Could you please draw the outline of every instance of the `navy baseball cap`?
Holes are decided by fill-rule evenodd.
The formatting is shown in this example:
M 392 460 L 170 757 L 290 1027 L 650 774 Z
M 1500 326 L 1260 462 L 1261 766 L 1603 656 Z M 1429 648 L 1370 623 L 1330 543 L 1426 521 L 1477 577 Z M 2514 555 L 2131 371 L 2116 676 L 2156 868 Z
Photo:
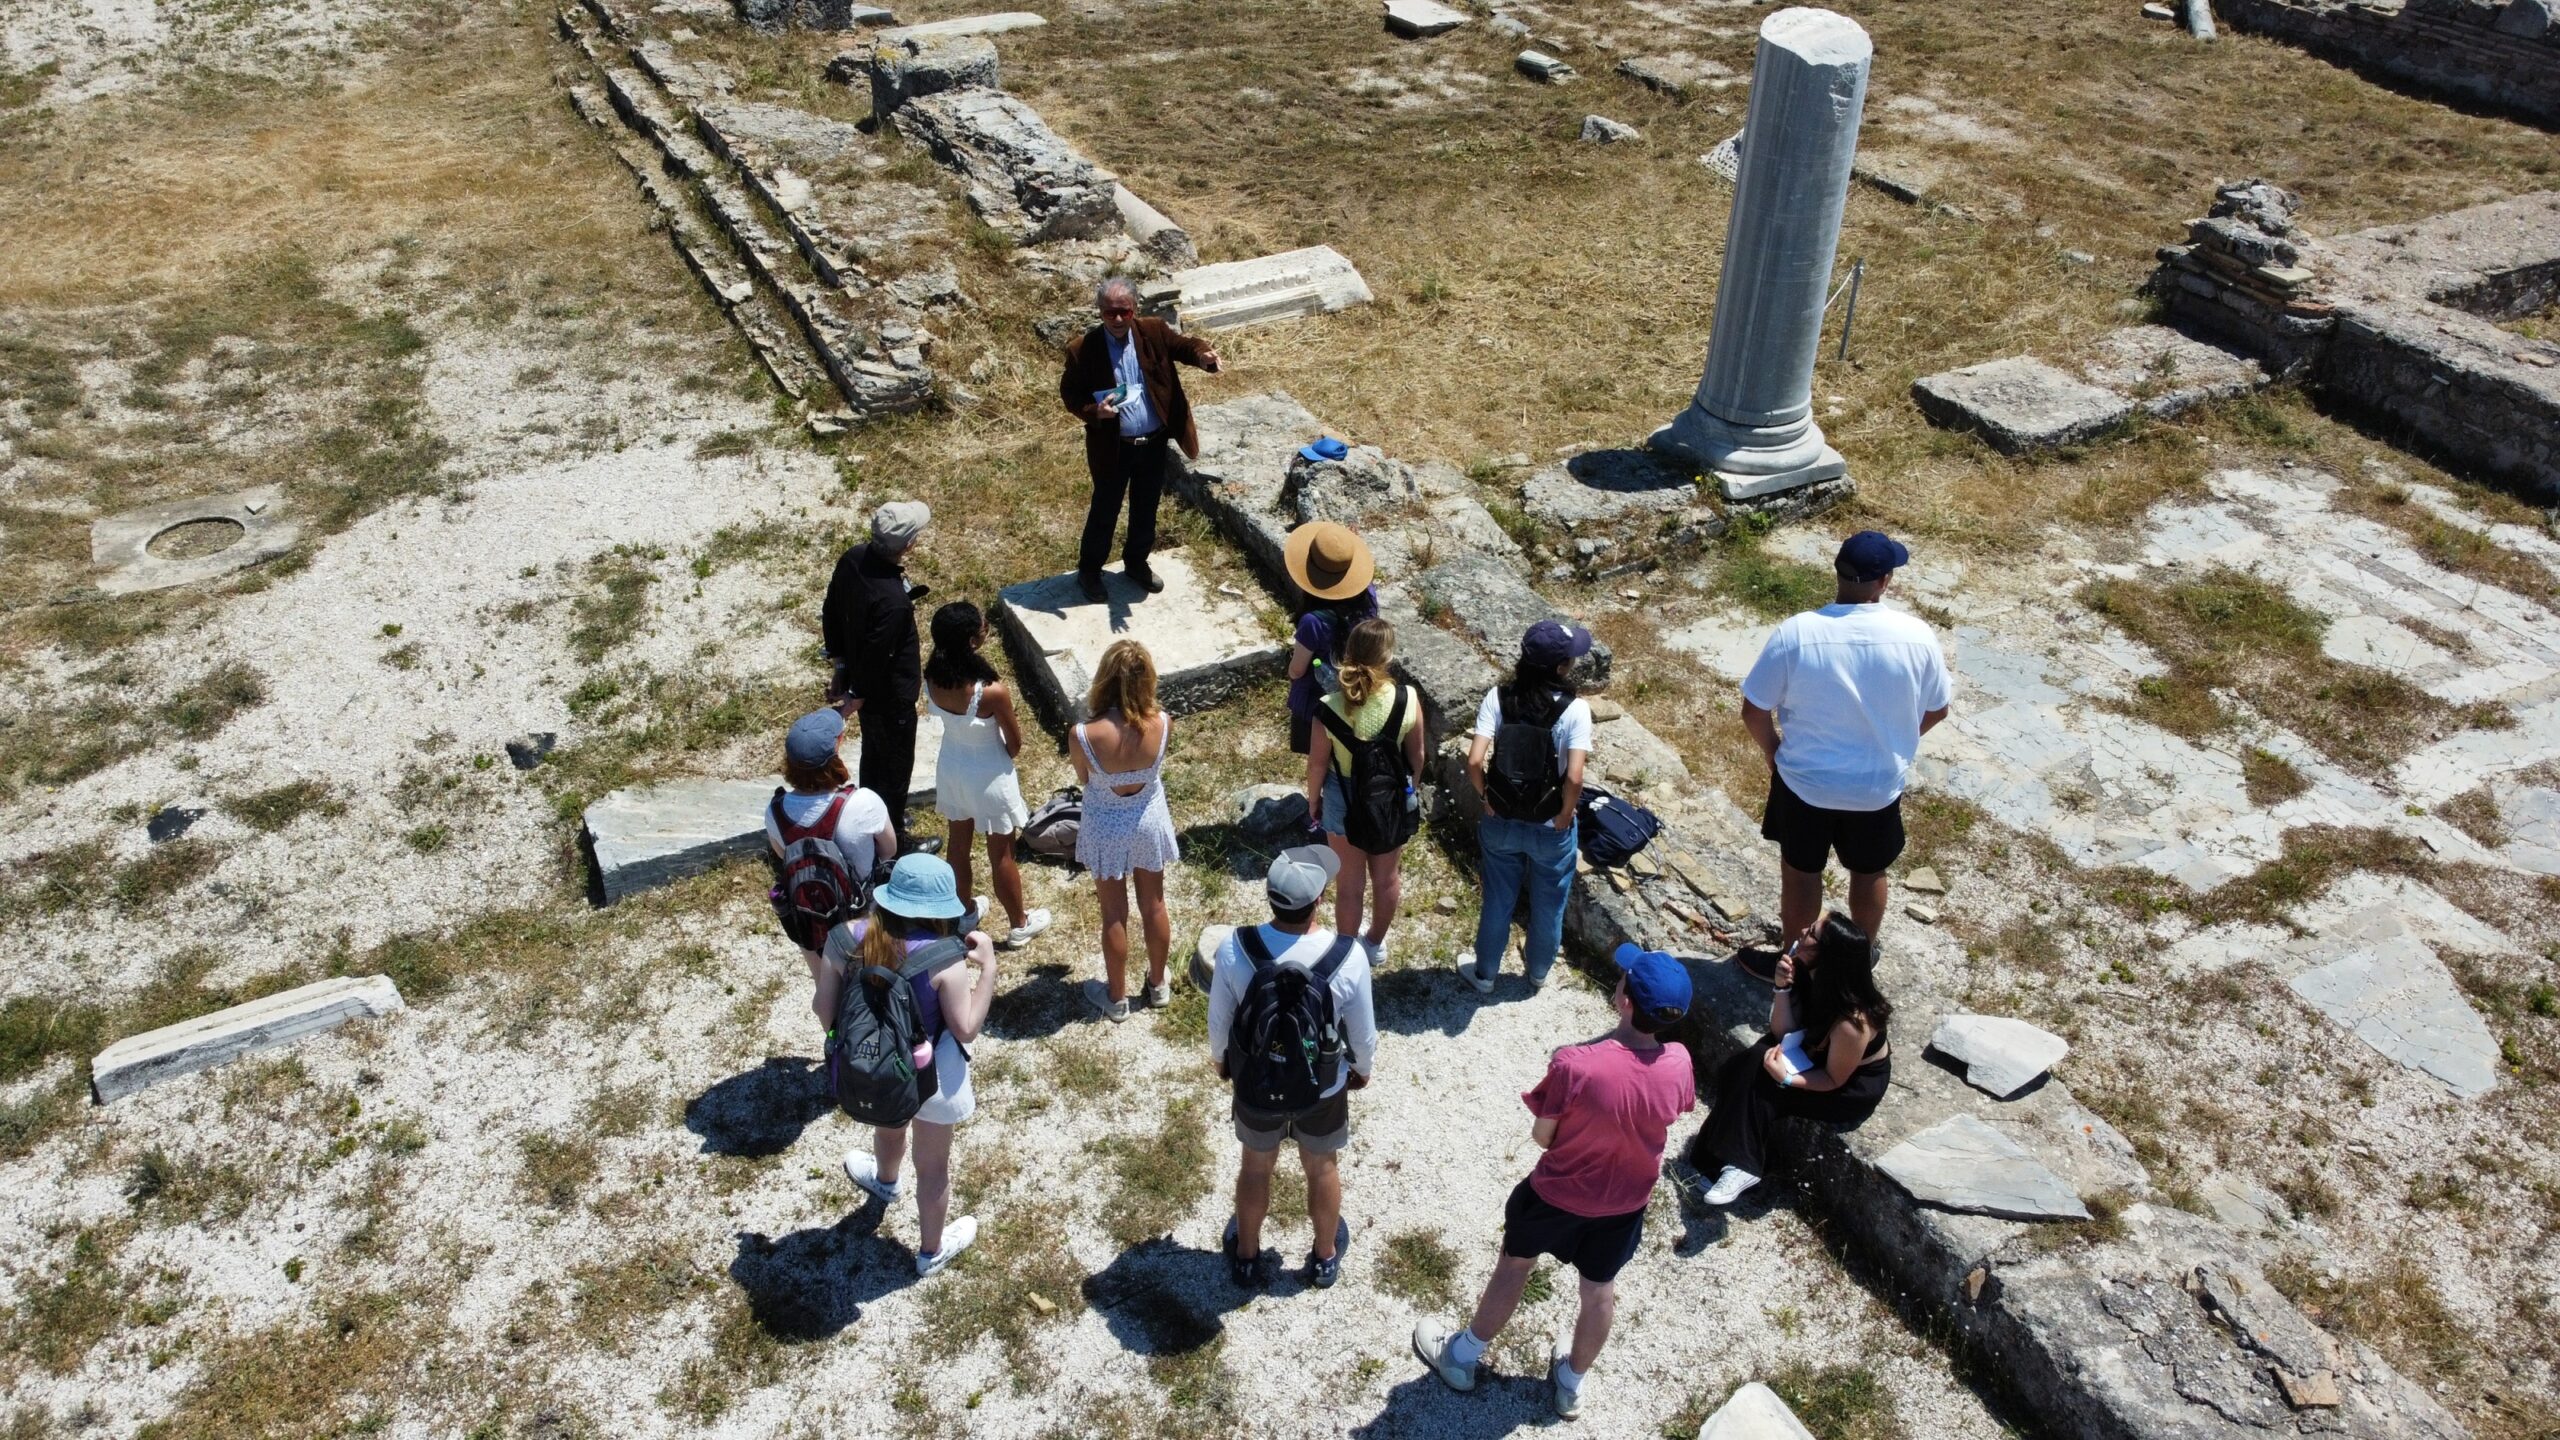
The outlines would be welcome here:
M 1630 1000 L 1637 1011 L 1657 1020 L 1673 1019 L 1685 1014 L 1692 1000 L 1692 982 L 1685 966 L 1667 953 L 1646 951 L 1631 943 L 1621 943 L 1613 958 L 1623 973 Z
M 1588 629 L 1552 619 L 1536 622 L 1525 632 L 1521 645 L 1521 658 L 1529 664 L 1555 667 L 1583 656 L 1592 648 L 1593 640 Z
M 1883 578 L 1910 561 L 1907 547 L 1880 532 L 1868 530 L 1853 535 L 1842 543 L 1835 566 L 1863 583 Z
M 786 741 L 786 756 L 792 764 L 812 768 L 824 765 L 835 756 L 846 727 L 843 717 L 834 709 L 821 709 L 803 716 L 790 727 Z

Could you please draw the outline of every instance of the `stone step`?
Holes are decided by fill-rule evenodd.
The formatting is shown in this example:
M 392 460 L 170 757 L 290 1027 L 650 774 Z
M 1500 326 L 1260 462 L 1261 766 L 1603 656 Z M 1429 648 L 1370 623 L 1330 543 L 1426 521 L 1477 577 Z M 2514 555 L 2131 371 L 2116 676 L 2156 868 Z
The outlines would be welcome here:
M 1048 723 L 1061 728 L 1086 718 L 1085 698 L 1104 651 L 1121 639 L 1145 644 L 1157 668 L 1159 700 L 1176 716 L 1211 708 L 1257 680 L 1283 672 L 1289 647 L 1279 634 L 1281 618 L 1247 595 L 1222 593 L 1177 552 L 1158 552 L 1150 562 L 1166 589 L 1153 595 L 1115 571 L 1105 571 L 1106 603 L 1087 601 L 1073 572 L 1004 588 L 994 616 L 1031 699 Z
M 381 1018 L 405 1008 L 397 986 L 387 976 L 340 977 L 316 982 L 113 1042 L 92 1060 L 92 1095 L 101 1105 L 175 1077 L 223 1065 L 252 1053 L 280 1046 L 358 1018 Z
M 610 905 L 634 894 L 710 870 L 733 856 L 755 853 L 765 845 L 764 817 L 778 782 L 771 780 L 684 779 L 618 790 L 589 805 L 583 815 L 583 833 L 591 848 L 603 903 Z M 940 737 L 938 723 L 928 717 L 920 720 L 908 805 L 929 807 L 934 802 Z M 844 753 L 849 768 L 858 769 L 859 743 L 848 743 Z

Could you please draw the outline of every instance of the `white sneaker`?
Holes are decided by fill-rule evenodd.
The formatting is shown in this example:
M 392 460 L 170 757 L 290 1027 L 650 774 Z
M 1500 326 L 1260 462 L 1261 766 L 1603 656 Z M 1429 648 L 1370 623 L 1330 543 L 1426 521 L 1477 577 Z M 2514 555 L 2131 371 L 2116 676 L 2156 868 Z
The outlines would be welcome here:
M 1549 1378 L 1551 1385 L 1553 1410 L 1558 1417 L 1569 1420 L 1578 1418 L 1580 1401 L 1579 1386 L 1568 1386 L 1563 1379 L 1563 1373 L 1569 1361 L 1570 1346 L 1560 1341 L 1554 1345 Z
M 950 1220 L 946 1225 L 941 1248 L 935 1252 L 918 1252 L 915 1264 L 918 1277 L 930 1277 L 948 1266 L 952 1260 L 968 1248 L 974 1239 L 977 1227 L 973 1217 L 964 1215 Z
M 1101 980 L 1087 980 L 1081 983 L 1081 994 L 1088 1005 L 1098 1015 L 1114 1023 L 1124 1022 L 1130 1014 L 1130 1005 L 1126 999 L 1114 1000 L 1109 997 L 1106 983 Z
M 1454 1391 L 1470 1392 L 1477 1384 L 1477 1372 L 1474 1366 L 1461 1367 L 1450 1357 L 1449 1348 L 1455 1333 L 1440 1321 L 1427 1318 L 1416 1322 L 1412 1337 L 1413 1348 L 1418 1357 Z
M 1145 1003 L 1152 1008 L 1163 1008 L 1169 1006 L 1172 998 L 1169 983 L 1163 983 L 1147 987 L 1145 994 Z
M 1005 937 L 998 942 L 998 948 L 1008 950 L 1021 948 L 1050 927 L 1053 921 L 1053 914 L 1046 907 L 1029 911 L 1023 924 L 1013 927 Z
M 1707 1206 L 1720 1207 L 1732 1204 L 1739 1196 L 1759 1183 L 1762 1178 L 1729 1165 L 1722 1169 L 1715 1182 L 1704 1194 L 1703 1201 Z
M 1490 994 L 1494 988 L 1494 979 L 1479 972 L 1472 957 L 1456 962 L 1454 968 L 1456 974 L 1479 994 Z
M 847 1153 L 843 1160 L 843 1167 L 849 1178 L 860 1188 L 885 1202 L 895 1203 L 902 1195 L 902 1184 L 898 1182 L 884 1183 L 879 1177 L 876 1158 L 871 1152 L 857 1150 Z
M 1365 939 L 1361 942 L 1366 949 L 1372 968 L 1384 968 L 1389 953 L 1387 945 L 1383 942 L 1370 942 Z

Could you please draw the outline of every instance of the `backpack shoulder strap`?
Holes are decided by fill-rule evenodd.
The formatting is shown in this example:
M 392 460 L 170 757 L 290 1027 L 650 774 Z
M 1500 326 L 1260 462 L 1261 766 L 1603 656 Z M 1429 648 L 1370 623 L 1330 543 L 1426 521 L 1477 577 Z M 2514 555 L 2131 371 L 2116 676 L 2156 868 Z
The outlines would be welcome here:
M 1402 733 L 1410 687 L 1396 683 L 1390 710 L 1379 735 L 1393 744 L 1401 752 Z
M 1353 946 L 1359 943 L 1358 936 L 1338 936 L 1311 972 L 1312 978 L 1320 984 L 1329 984 L 1349 958 Z
M 818 837 L 832 840 L 840 822 L 842 813 L 852 794 L 855 787 L 845 786 L 836 790 L 826 806 L 811 827 L 811 832 Z
M 968 954 L 967 942 L 957 937 L 945 936 L 908 954 L 898 972 L 901 978 L 930 977 L 950 967 Z
M 1332 737 L 1342 743 L 1347 749 L 1356 747 L 1360 741 L 1350 723 L 1321 696 L 1315 705 L 1314 716 Z
M 1271 969 L 1274 963 L 1274 959 L 1263 936 L 1260 925 L 1240 926 L 1235 933 L 1240 949 L 1258 973 Z

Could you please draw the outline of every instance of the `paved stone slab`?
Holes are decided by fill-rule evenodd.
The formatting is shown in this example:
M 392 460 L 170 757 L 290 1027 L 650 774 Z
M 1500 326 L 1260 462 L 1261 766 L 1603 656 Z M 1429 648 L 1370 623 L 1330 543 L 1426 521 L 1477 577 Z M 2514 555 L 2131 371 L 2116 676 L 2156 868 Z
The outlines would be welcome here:
M 269 485 L 239 491 L 142 507 L 97 519 L 92 526 L 92 560 L 110 571 L 98 579 L 97 588 L 107 594 L 138 593 L 209 579 L 280 557 L 300 540 L 299 522 L 281 518 L 287 503 L 281 486 Z M 198 526 L 215 541 L 236 531 L 219 549 L 207 544 L 172 545 L 194 536 L 172 536 L 158 555 L 152 552 L 152 542 L 186 526 Z
M 764 845 L 763 814 L 779 781 L 775 779 L 687 779 L 614 791 L 587 807 L 582 821 L 593 851 L 599 883 L 605 904 L 711 869 L 732 856 L 754 852 Z M 928 715 L 920 719 L 908 805 L 929 807 L 934 801 L 940 740 L 938 723 Z M 860 747 L 855 732 L 849 732 L 842 750 L 849 769 L 858 770 Z
M 2014 455 L 2086 441 L 2125 419 L 2135 407 L 2129 398 L 2080 381 L 2048 363 L 2020 355 L 1924 377 L 1913 384 L 1912 397 L 1926 416 L 1938 424 L 1977 431 L 1997 450 Z
M 1170 300 L 1184 329 L 1195 331 L 1228 329 L 1269 320 L 1325 314 L 1372 301 L 1372 294 L 1353 264 L 1329 246 L 1320 245 L 1257 258 L 1194 267 L 1172 275 Z
M 1727 1402 L 1706 1420 L 1697 1440 L 1815 1440 L 1812 1435 L 1774 1391 L 1759 1382 L 1750 1382 L 1737 1389 Z
M 92 1096 L 103 1104 L 175 1077 L 218 1066 L 252 1053 L 282 1045 L 357 1018 L 379 1018 L 403 1009 L 402 997 L 389 977 L 335 977 L 113 1042 L 92 1060 Z
M 1967 1082 L 1997 1098 L 2008 1098 L 2051 1069 L 2069 1052 L 2065 1040 L 2028 1022 L 2016 1018 L 1955 1013 L 1943 1018 L 1930 1038 L 1929 1047 L 1966 1065 Z
M 1876 1163 L 1916 1199 L 1951 1210 L 2018 1220 L 2087 1219 L 2090 1214 L 2069 1185 L 2018 1145 L 1980 1119 L 1960 1113 L 1919 1132 L 1886 1152 Z
M 2560 875 L 2560 789 L 2501 784 L 2491 790 L 2508 837 L 2498 852 L 2520 868 L 2540 875 Z
M 1007 587 L 1000 592 L 996 617 L 1016 666 L 1041 713 L 1054 725 L 1063 726 L 1085 718 L 1084 701 L 1096 668 L 1108 646 L 1126 638 L 1145 644 L 1157 666 L 1161 703 L 1177 716 L 1212 707 L 1257 678 L 1283 671 L 1288 647 L 1275 613 L 1251 598 L 1225 594 L 1204 579 L 1181 554 L 1159 552 L 1150 563 L 1167 588 L 1152 596 L 1115 570 L 1105 572 L 1108 601 L 1099 605 L 1084 599 L 1073 572 Z
M 884 41 L 918 38 L 981 36 L 1046 26 L 1047 22 L 1043 16 L 1029 12 L 999 12 L 890 28 L 880 32 Z
M 2168 419 L 2207 401 L 2244 395 L 2269 384 L 2269 376 L 2255 359 L 2159 324 L 2124 327 L 2100 337 L 2091 355 L 2078 366 L 2082 377 L 2095 386 L 2132 396 L 2149 414 Z
M 2499 1046 L 2484 1023 L 2463 998 L 2452 977 L 2433 952 L 2412 937 L 2403 936 L 2292 978 L 2290 988 L 2319 1010 L 2391 1059 L 2434 1077 L 2462 1098 L 2476 1098 L 2495 1087 Z
M 1385 26 L 1393 32 L 1411 38 L 1426 38 L 1447 32 L 1466 22 L 1468 14 L 1432 0 L 1384 0 Z

